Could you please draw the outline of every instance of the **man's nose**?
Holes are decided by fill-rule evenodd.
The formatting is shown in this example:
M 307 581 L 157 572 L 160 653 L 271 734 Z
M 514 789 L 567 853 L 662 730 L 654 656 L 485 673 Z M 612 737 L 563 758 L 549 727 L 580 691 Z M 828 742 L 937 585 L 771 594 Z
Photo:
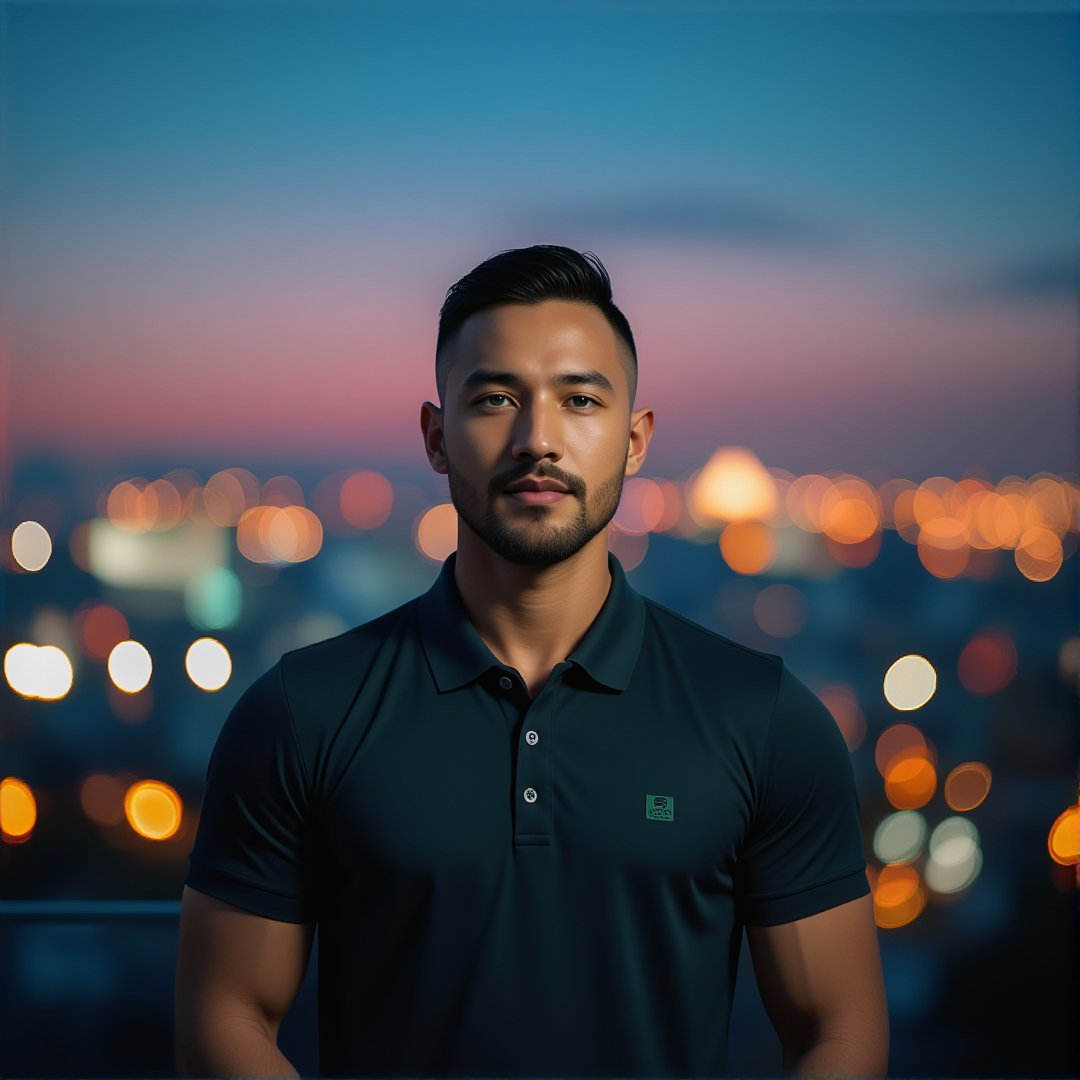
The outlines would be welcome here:
M 544 458 L 558 460 L 562 455 L 562 437 L 555 403 L 535 401 L 521 407 L 516 420 L 513 436 L 513 455 L 515 459 L 531 458 L 537 460 Z

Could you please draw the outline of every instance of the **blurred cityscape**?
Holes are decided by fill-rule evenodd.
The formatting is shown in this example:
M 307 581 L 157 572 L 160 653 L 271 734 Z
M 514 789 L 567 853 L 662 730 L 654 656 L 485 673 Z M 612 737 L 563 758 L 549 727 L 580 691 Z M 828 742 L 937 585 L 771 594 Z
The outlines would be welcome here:
M 688 476 L 629 478 L 608 541 L 637 589 L 700 623 L 755 648 L 781 654 L 831 710 L 852 754 L 892 1013 L 894 1075 L 1071 1075 L 1075 1002 L 1072 906 L 1080 853 L 1073 721 L 1080 651 L 1075 616 L 1080 487 L 1076 475 L 897 478 L 796 474 L 764 464 L 745 447 L 725 446 Z M 234 466 L 200 473 L 185 467 L 105 478 L 42 457 L 16 470 L 3 537 L 7 555 L 0 864 L 0 977 L 10 992 L 2 1015 L 5 1075 L 151 1075 L 171 1072 L 170 996 L 177 904 L 198 817 L 207 758 L 230 705 L 282 653 L 364 622 L 426 589 L 456 542 L 456 518 L 442 478 L 370 467 L 288 473 Z M 743 957 L 732 1070 L 766 1076 L 779 1070 L 778 1050 L 748 980 Z M 314 1063 L 311 989 L 294 1021 L 295 1061 Z M 49 1040 L 62 1019 L 73 1040 Z M 1025 1054 L 1015 1055 L 1016 1032 L 1025 1032 Z

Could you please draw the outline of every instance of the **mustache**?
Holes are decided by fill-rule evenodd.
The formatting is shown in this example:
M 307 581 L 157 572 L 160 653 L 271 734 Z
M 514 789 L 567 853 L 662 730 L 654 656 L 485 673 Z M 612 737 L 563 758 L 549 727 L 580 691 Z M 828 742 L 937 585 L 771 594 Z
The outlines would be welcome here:
M 579 477 L 564 471 L 550 464 L 537 466 L 526 463 L 493 478 L 489 485 L 489 495 L 494 496 L 499 494 L 508 486 L 520 480 L 528 478 L 550 478 L 564 485 L 570 494 L 580 498 L 584 497 L 586 490 L 585 482 Z

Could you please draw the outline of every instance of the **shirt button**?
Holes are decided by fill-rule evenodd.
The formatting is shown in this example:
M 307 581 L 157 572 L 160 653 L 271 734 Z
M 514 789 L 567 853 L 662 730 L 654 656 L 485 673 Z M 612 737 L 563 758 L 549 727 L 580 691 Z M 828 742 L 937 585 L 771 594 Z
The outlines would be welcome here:
M 537 797 L 537 793 L 534 788 L 528 787 L 523 792 L 524 797 L 527 802 L 532 803 L 536 801 Z
M 525 735 L 526 742 L 530 745 L 535 745 L 539 739 L 538 733 L 534 730 L 528 730 Z
M 503 690 L 510 690 L 512 687 L 512 681 L 509 677 L 505 675 L 499 678 L 498 683 L 499 687 Z

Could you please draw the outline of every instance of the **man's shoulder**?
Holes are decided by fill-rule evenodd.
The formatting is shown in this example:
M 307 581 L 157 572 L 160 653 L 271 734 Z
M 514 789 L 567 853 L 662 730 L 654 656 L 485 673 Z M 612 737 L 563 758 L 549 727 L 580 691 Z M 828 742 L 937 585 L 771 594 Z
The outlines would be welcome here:
M 292 703 L 309 700 L 313 696 L 328 704 L 340 697 L 345 702 L 351 698 L 373 661 L 386 646 L 405 641 L 415 636 L 416 610 L 421 597 L 414 597 L 400 606 L 373 619 L 334 636 L 284 653 L 278 661 L 286 693 Z
M 721 672 L 736 672 L 743 678 L 761 680 L 768 686 L 777 687 L 784 662 L 781 656 L 751 647 L 708 628 L 673 610 L 647 597 L 642 597 L 645 603 L 649 631 L 656 642 L 677 650 L 680 656 L 690 664 L 700 663 L 701 677 L 712 680 Z

